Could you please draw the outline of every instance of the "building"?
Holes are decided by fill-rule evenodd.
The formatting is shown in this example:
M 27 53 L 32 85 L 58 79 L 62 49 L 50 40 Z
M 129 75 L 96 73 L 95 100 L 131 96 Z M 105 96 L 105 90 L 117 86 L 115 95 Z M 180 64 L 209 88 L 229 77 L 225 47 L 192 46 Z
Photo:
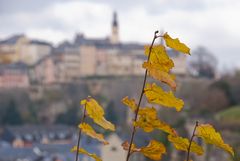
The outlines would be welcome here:
M 117 30 L 119 30 L 117 17 L 117 13 L 115 11 L 113 15 L 112 29 L 112 33 L 110 38 L 110 42 L 113 44 L 118 44 L 119 42 L 119 31 Z
M 56 77 L 56 71 L 55 67 L 56 67 L 54 63 L 55 63 L 53 57 L 52 59 L 52 55 L 47 55 L 39 60 L 29 68 L 29 77 L 32 85 L 33 84 L 52 84 L 57 82 Z
M 30 85 L 28 74 L 28 67 L 25 63 L 19 62 L 15 62 L 17 63 L 7 64 L 0 64 L 0 88 L 8 89 L 11 88 L 28 88 Z
M 31 65 L 35 63 L 40 59 L 46 55 L 50 54 L 52 50 L 52 48 L 51 44 L 48 43 L 43 41 L 35 40 L 31 40 L 24 35 L 16 35 L 5 39 L 7 40 L 0 41 L 0 57 L 1 62 L 6 63 L 15 62 L 20 61 L 25 63 L 29 65 Z
M 50 125 L 46 126 L 42 125 L 25 125 L 23 126 L 7 126 L 3 131 L 0 136 L 1 140 L 3 140 L 7 142 L 13 146 L 11 147 L 31 147 L 35 144 L 37 143 L 46 144 L 71 144 L 72 142 L 73 137 L 76 131 L 76 129 L 68 126 L 60 125 Z
M 5 64 L 9 64 L 21 61 L 30 67 L 29 78 L 31 84 L 45 84 L 45 85 L 57 83 L 67 83 L 77 81 L 83 77 L 100 76 L 143 76 L 145 71 L 142 67 L 142 63 L 147 59 L 144 53 L 144 44 L 132 43 L 122 43 L 119 38 L 119 25 L 116 11 L 113 14 L 112 26 L 110 36 L 103 38 L 87 38 L 82 34 L 77 34 L 73 42 L 66 41 L 58 45 L 58 47 L 54 48 L 47 42 L 35 40 L 31 40 L 23 35 L 19 35 L 13 36 L 3 41 L 0 41 L 0 63 Z M 187 69 L 186 57 L 178 52 L 173 50 L 168 50 L 168 52 L 175 64 L 175 68 L 171 71 L 175 74 L 181 76 L 186 76 L 188 72 Z
M 142 69 L 142 63 L 147 59 L 144 55 L 144 44 L 132 43 L 124 43 L 120 42 L 119 37 L 119 25 L 116 12 L 115 11 L 113 15 L 112 28 L 111 33 L 109 37 L 96 39 L 94 38 L 87 38 L 82 34 L 77 34 L 73 42 L 64 42 L 55 50 L 61 51 L 66 58 L 64 60 L 65 71 L 68 71 L 66 76 L 66 80 L 83 77 L 96 75 L 101 76 L 107 76 L 111 75 L 116 76 L 130 76 L 128 75 L 139 76 L 144 75 L 144 69 Z M 167 50 L 173 60 L 175 64 L 175 69 L 171 70 L 174 74 L 184 76 L 187 74 L 186 57 L 178 52 L 171 50 Z

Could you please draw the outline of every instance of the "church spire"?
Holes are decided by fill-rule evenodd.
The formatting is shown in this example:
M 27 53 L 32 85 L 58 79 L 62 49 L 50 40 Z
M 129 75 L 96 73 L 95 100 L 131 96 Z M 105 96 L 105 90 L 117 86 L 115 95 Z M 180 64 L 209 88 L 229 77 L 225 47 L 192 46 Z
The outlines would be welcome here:
M 117 17 L 117 13 L 114 11 L 113 16 L 113 21 L 112 26 L 114 26 L 118 27 Z
M 112 44 L 116 44 L 119 43 L 118 26 L 117 14 L 114 10 L 113 14 L 112 29 L 112 34 L 110 40 Z

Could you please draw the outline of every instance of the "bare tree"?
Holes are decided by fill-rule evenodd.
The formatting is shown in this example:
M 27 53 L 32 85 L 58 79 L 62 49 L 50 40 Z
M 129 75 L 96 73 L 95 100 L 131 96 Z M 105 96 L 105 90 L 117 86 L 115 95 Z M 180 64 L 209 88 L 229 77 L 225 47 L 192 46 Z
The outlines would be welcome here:
M 192 58 L 191 56 L 189 64 L 192 72 L 193 74 L 199 77 L 201 77 L 214 78 L 216 73 L 217 61 L 216 57 L 207 50 L 206 48 L 202 47 L 198 47 L 197 49 L 193 51 Z

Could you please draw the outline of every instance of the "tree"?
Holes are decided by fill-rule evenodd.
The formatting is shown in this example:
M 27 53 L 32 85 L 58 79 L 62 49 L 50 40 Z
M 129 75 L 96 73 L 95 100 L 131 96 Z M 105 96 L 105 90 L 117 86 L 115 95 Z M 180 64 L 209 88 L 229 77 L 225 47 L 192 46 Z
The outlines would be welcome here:
M 6 112 L 4 116 L 3 115 L 2 123 L 4 124 L 17 125 L 22 124 L 22 119 L 20 114 L 18 110 L 17 109 L 15 102 L 12 100 L 11 99 L 7 107 L 6 108 Z
M 192 56 L 190 60 L 190 64 L 189 64 L 191 68 L 192 72 L 193 73 L 197 76 L 199 77 L 214 78 L 216 75 L 217 60 L 215 56 L 209 52 L 206 48 L 202 47 L 198 47 L 195 51 L 194 50 Z
M 235 101 L 232 93 L 231 92 L 232 88 L 231 90 L 231 84 L 226 80 L 223 79 L 216 81 L 210 85 L 210 89 L 218 89 L 224 92 L 226 97 L 227 97 L 228 101 L 229 101 L 229 105 L 236 105 L 236 101 Z
M 56 119 L 55 123 L 65 124 L 70 125 L 77 125 L 79 121 L 79 108 L 78 106 L 73 104 L 72 107 L 69 108 L 66 112 L 66 113 L 59 114 Z

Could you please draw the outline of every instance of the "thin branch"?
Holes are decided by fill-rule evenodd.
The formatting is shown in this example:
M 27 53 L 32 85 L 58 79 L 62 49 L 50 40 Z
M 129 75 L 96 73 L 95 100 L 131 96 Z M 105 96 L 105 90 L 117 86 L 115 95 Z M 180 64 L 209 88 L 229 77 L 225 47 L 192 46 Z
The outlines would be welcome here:
M 81 135 L 82 131 L 83 130 L 79 129 L 78 139 L 77 144 L 77 149 L 75 161 L 78 161 L 79 149 L 81 139 Z M 83 117 L 82 115 L 81 123 L 84 123 L 86 116 L 86 104 L 84 107 Z
M 145 73 L 143 84 L 141 93 L 138 104 L 137 108 L 135 113 L 134 122 L 137 120 L 138 114 L 140 107 L 140 106 L 144 92 L 145 85 L 146 83 L 148 70 L 146 68 Z M 131 154 L 132 143 L 133 143 L 134 138 L 136 130 L 136 128 L 137 127 L 133 126 L 133 130 L 132 130 L 130 143 L 127 155 L 126 161 L 129 161 L 129 158 Z M 158 31 L 155 31 L 153 40 L 152 41 L 149 51 L 148 56 L 148 62 L 150 59 L 150 57 L 152 49 L 153 46 L 155 41 L 158 37 L 157 35 Z
M 196 123 L 191 137 L 188 149 L 187 153 L 187 157 L 186 161 L 189 161 L 190 154 L 190 150 L 193 139 L 194 138 L 196 129 L 198 125 L 198 121 L 196 121 Z

